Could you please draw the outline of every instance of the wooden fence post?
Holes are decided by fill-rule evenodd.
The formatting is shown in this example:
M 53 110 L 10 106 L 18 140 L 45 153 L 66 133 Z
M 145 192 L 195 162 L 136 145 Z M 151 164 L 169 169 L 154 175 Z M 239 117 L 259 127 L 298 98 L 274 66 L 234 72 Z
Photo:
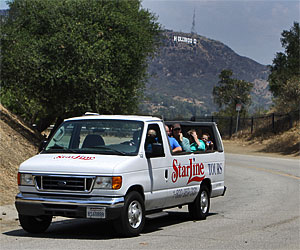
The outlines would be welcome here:
M 272 113 L 272 130 L 275 135 L 275 113 Z
M 232 133 L 233 119 L 232 115 L 230 119 L 229 133 L 229 136 L 231 139 Z

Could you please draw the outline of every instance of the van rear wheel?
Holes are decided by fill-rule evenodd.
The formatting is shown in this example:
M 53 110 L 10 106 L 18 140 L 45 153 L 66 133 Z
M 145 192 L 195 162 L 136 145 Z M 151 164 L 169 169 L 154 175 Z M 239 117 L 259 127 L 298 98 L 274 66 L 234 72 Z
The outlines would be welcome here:
M 142 197 L 141 194 L 135 191 L 133 191 L 126 195 L 125 200 L 124 206 L 122 210 L 120 218 L 118 220 L 114 221 L 114 227 L 116 231 L 122 235 L 129 237 L 135 236 L 139 235 L 143 228 L 145 223 L 145 211 L 144 202 Z
M 205 220 L 209 212 L 210 204 L 210 198 L 209 191 L 207 187 L 207 186 L 204 185 L 200 187 L 200 190 L 196 198 L 192 204 L 191 202 L 188 206 L 190 216 L 195 220 Z
M 30 233 L 41 233 L 45 232 L 50 225 L 52 220 L 52 216 L 31 216 L 19 214 L 19 220 L 21 225 L 24 230 Z

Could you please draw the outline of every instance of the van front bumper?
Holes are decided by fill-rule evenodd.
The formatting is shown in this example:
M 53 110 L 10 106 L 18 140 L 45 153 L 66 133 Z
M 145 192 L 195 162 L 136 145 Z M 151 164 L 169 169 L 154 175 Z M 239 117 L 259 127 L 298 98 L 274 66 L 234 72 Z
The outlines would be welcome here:
M 87 210 L 100 208 L 105 211 L 105 217 L 100 219 L 110 220 L 118 218 L 124 205 L 124 197 L 70 197 L 50 196 L 46 196 L 31 194 L 26 194 L 20 193 L 16 196 L 15 205 L 17 210 L 19 214 L 33 216 L 49 215 L 54 216 L 61 216 L 73 218 L 87 218 Z

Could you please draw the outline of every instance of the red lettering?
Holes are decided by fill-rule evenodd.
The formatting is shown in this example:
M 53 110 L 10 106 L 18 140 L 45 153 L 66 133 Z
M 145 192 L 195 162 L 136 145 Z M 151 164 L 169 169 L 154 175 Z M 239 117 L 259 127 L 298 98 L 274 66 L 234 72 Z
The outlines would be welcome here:
M 181 165 L 180 163 L 178 168 L 179 170 L 178 169 L 179 177 L 183 177 L 181 175 Z
M 56 159 L 73 159 L 77 160 L 75 159 L 80 160 L 92 160 L 96 159 L 95 157 L 91 157 L 81 156 L 80 155 L 76 156 L 66 156 L 60 155 L 62 156 L 57 156 L 53 158 Z
M 186 175 L 186 167 L 184 165 L 182 168 L 182 173 L 181 177 L 185 177 Z
M 173 161 L 173 168 L 174 172 L 172 174 L 172 180 L 174 184 L 177 180 L 178 178 L 178 169 L 176 165 L 177 164 L 177 160 L 175 158 Z
M 181 166 L 181 165 L 175 158 L 173 161 L 173 167 L 172 180 L 174 184 L 178 179 L 179 178 L 188 177 L 187 185 L 188 184 L 192 182 L 200 182 L 205 178 L 204 171 L 204 165 L 202 162 L 201 164 L 197 163 L 193 164 L 193 160 L 191 159 L 189 159 L 189 165 L 184 166 L 186 165 Z
M 192 178 L 189 178 L 188 182 L 186 183 L 188 184 L 194 181 L 197 182 L 201 182 L 205 177 L 206 176 L 198 177 L 200 176 L 196 176 Z
M 200 175 L 204 175 L 204 166 L 202 162 L 200 165 Z

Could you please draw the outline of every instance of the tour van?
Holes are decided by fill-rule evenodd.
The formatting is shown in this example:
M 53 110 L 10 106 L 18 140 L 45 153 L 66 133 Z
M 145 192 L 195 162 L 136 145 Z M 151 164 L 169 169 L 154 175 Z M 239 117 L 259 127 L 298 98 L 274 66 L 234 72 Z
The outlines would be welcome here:
M 211 198 L 221 196 L 225 194 L 224 177 L 225 165 L 223 143 L 215 122 L 175 121 L 180 123 L 184 136 L 189 129 L 194 129 L 199 133 L 207 133 L 213 142 L 214 148 L 206 151 L 184 152 L 173 153 L 170 147 L 169 139 L 165 129 L 166 124 L 170 126 L 175 122 L 165 122 L 160 118 L 149 116 L 136 116 L 88 114 L 80 117 L 76 117 L 64 120 L 38 154 L 22 163 L 19 168 L 18 177 L 19 192 L 16 197 L 15 203 L 21 225 L 24 230 L 31 233 L 40 233 L 46 231 L 51 223 L 53 216 L 60 216 L 72 218 L 86 218 L 111 221 L 118 232 L 126 236 L 135 236 L 140 234 L 144 226 L 146 216 L 160 212 L 167 208 L 187 206 L 191 218 L 195 220 L 205 219 L 209 212 Z M 155 131 L 156 138 L 149 151 L 147 133 L 150 129 Z

